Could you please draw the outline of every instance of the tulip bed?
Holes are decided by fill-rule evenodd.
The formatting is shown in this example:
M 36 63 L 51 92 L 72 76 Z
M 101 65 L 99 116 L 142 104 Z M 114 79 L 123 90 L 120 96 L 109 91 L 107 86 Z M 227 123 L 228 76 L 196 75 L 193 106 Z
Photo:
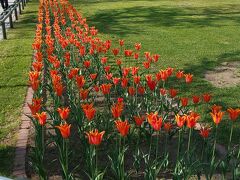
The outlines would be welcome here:
M 35 39 L 32 46 L 34 50 L 34 59 L 32 63 L 32 69 L 29 73 L 29 81 L 34 92 L 34 96 L 29 107 L 32 113 L 31 119 L 34 127 L 34 146 L 30 151 L 30 159 L 33 169 L 40 179 L 48 179 L 51 165 L 48 158 L 48 149 L 53 147 L 57 152 L 57 162 L 61 171 L 60 175 L 65 179 L 129 179 L 133 178 L 140 179 L 153 179 L 166 176 L 175 179 L 185 179 L 204 176 L 209 180 L 217 173 L 224 177 L 239 178 L 240 160 L 240 146 L 232 144 L 233 126 L 239 118 L 240 108 L 228 108 L 225 113 L 219 105 L 210 105 L 213 96 L 207 92 L 203 94 L 186 97 L 181 96 L 181 84 L 185 83 L 190 87 L 194 75 L 170 67 L 165 69 L 158 69 L 154 67 L 161 55 L 141 51 L 141 43 L 135 43 L 131 49 L 125 47 L 124 40 L 113 42 L 98 37 L 98 30 L 94 27 L 89 27 L 86 21 L 78 11 L 66 0 L 59 1 L 55 0 L 40 0 L 37 29 Z M 224 115 L 231 124 L 231 131 L 227 148 L 227 153 L 220 158 L 216 151 L 218 127 Z M 203 120 L 208 116 L 212 118 L 213 123 L 204 123 Z

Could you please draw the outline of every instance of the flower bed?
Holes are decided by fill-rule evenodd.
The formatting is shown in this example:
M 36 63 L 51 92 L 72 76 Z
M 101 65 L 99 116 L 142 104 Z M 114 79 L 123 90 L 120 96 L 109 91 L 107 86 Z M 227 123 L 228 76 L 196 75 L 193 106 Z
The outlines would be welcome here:
M 176 179 L 186 179 L 192 176 L 204 175 L 209 179 L 218 171 L 225 177 L 228 172 L 235 179 L 239 174 L 240 150 L 239 145 L 233 147 L 231 141 L 233 135 L 231 130 L 229 139 L 228 152 L 226 156 L 219 158 L 215 152 L 218 132 L 218 126 L 225 114 L 219 105 L 209 106 L 212 96 L 207 93 L 190 97 L 181 97 L 181 89 L 175 89 L 185 83 L 190 86 L 193 79 L 193 74 L 171 68 L 156 70 L 155 66 L 161 55 L 141 51 L 141 43 L 135 43 L 132 49 L 126 48 L 124 40 L 117 42 L 111 42 L 111 40 L 103 40 L 98 37 L 98 30 L 94 27 L 89 27 L 85 20 L 68 1 L 51 1 L 40 1 L 36 36 L 33 44 L 34 54 L 34 60 L 32 64 L 32 70 L 29 74 L 30 85 L 34 91 L 33 103 L 28 105 L 32 113 L 31 118 L 35 129 L 34 140 L 34 146 L 31 150 L 31 163 L 37 175 L 42 179 L 47 179 L 50 171 L 48 149 L 54 149 L 57 153 L 57 157 L 62 178 L 67 179 L 81 178 L 98 179 L 112 178 L 117 179 L 139 178 L 150 179 L 167 176 Z M 229 108 L 227 112 L 233 129 L 233 125 L 240 115 L 240 109 Z M 211 116 L 213 120 L 213 131 L 211 125 L 202 122 L 204 116 Z

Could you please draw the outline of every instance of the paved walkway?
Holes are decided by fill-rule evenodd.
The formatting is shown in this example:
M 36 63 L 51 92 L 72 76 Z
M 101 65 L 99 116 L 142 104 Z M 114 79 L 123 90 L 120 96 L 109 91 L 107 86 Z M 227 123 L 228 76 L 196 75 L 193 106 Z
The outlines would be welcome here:
M 7 18 L 5 22 L 6 24 L 6 29 L 10 28 L 9 18 Z M 2 26 L 0 26 L 0 40 L 4 39 L 3 38 L 2 31 Z M 9 5 L 13 4 L 14 1 L 13 0 L 8 2 L 9 4 Z M 0 5 L 0 13 L 4 12 L 3 11 L 2 7 Z M 16 16 L 12 15 L 13 21 L 16 21 L 15 17 Z M 19 10 L 17 7 L 17 11 L 19 15 Z

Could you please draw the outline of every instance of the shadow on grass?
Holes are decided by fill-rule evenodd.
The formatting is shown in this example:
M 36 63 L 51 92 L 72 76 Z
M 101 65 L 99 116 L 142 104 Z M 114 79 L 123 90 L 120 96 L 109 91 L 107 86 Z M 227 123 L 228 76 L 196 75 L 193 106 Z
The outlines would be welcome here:
M 13 159 L 15 151 L 15 147 L 10 146 L 0 145 L 0 163 L 1 161 L 0 168 L 0 175 L 9 177 L 10 175 L 11 177 L 11 173 L 13 166 Z
M 187 7 L 155 6 L 145 7 L 140 4 L 133 7 L 128 8 L 110 9 L 98 11 L 92 16 L 87 18 L 90 20 L 90 25 L 96 26 L 99 31 L 101 32 L 119 35 L 134 34 L 138 34 L 144 31 L 147 31 L 148 27 L 174 27 L 185 28 L 208 27 L 219 27 L 232 25 L 232 23 L 240 24 L 240 5 L 230 5 L 211 7 Z M 77 3 L 73 6 L 83 5 L 81 4 L 85 2 L 74 2 Z M 137 27 L 135 24 L 140 24 Z M 130 27 L 134 24 L 133 28 Z M 91 2 L 87 2 L 86 5 Z

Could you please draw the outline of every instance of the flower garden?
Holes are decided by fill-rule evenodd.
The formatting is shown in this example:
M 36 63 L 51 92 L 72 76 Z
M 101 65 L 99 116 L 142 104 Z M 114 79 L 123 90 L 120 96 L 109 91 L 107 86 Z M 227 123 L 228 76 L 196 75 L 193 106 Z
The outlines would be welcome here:
M 126 42 L 122 38 L 116 42 L 100 38 L 98 34 L 98 29 L 89 26 L 86 20 L 68 1 L 40 0 L 38 15 L 38 21 L 35 38 L 33 43 L 34 57 L 29 75 L 29 83 L 34 92 L 32 103 L 28 105 L 32 114 L 31 118 L 34 129 L 34 145 L 29 151 L 30 163 L 33 170 L 32 174 L 42 179 L 47 179 L 57 173 L 64 179 L 147 179 L 168 178 L 177 179 L 202 178 L 211 179 L 217 174 L 223 178 L 240 179 L 240 145 L 232 143 L 232 138 L 237 135 L 233 133 L 233 126 L 239 122 L 240 108 L 231 108 L 224 109 L 219 105 L 210 103 L 215 97 L 209 92 L 187 96 L 181 95 L 186 89 L 180 88 L 184 85 L 191 86 L 195 74 L 174 68 L 156 69 L 155 64 L 162 59 L 159 53 L 142 51 L 143 42 L 139 42 L 126 46 Z M 221 155 L 217 150 L 219 132 L 218 127 L 223 117 L 227 118 L 231 128 L 225 154 Z M 203 120 L 210 117 L 213 121 L 209 124 Z M 53 158 L 49 156 L 49 149 L 55 153 Z M 58 160 L 50 162 L 50 158 Z M 52 169 L 53 163 L 57 170 Z

